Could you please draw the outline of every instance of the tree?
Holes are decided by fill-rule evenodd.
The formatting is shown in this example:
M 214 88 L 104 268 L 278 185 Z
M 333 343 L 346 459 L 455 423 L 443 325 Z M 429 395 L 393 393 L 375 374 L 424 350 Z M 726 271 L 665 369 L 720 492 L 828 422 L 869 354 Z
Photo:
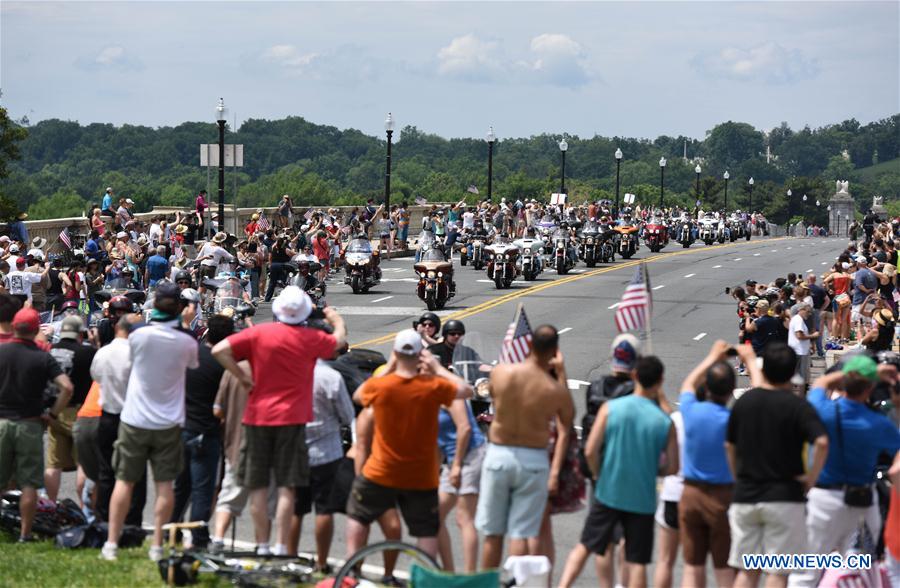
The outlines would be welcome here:
M 74 217 L 81 216 L 86 213 L 86 202 L 78 194 L 71 190 L 67 189 L 62 189 L 48 198 L 41 199 L 30 206 L 28 210 L 29 217 L 36 220 L 40 219 Z
M 709 131 L 704 142 L 704 151 L 709 159 L 723 169 L 736 168 L 740 162 L 758 157 L 765 151 L 763 132 L 757 131 L 751 124 L 730 121 L 718 125 Z

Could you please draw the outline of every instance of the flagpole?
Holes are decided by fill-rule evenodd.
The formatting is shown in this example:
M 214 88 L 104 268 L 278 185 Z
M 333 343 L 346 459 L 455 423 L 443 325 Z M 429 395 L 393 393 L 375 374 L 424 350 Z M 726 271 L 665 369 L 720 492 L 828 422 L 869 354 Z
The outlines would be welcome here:
M 650 287 L 649 273 L 646 263 L 642 262 L 641 265 L 644 276 L 644 281 L 649 301 L 647 312 L 645 328 L 646 350 L 645 354 L 649 355 L 653 353 L 652 336 L 652 318 L 653 310 L 652 291 Z

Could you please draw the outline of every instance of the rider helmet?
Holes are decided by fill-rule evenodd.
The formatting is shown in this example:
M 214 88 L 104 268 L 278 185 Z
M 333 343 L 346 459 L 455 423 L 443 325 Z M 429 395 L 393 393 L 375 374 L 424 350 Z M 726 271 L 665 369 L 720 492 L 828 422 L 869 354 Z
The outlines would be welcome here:
M 73 310 L 77 311 L 79 303 L 75 300 L 68 300 L 61 306 L 60 312 L 64 312 L 68 310 Z
M 464 324 L 461 321 L 453 319 L 446 322 L 443 327 L 442 332 L 442 336 L 446 337 L 449 334 L 454 333 L 458 333 L 463 335 L 466 333 Z
M 191 274 L 187 271 L 181 270 L 176 273 L 174 280 L 177 284 L 180 282 L 187 281 L 188 283 L 192 283 L 192 279 Z
M 130 299 L 124 296 L 114 296 L 109 302 L 109 308 L 111 311 L 122 310 L 129 312 L 133 310 L 133 304 Z
M 434 313 L 430 312 L 424 312 L 420 317 L 418 323 L 421 324 L 425 322 L 432 322 L 435 326 L 435 332 L 439 331 L 441 327 L 441 321 L 439 317 Z

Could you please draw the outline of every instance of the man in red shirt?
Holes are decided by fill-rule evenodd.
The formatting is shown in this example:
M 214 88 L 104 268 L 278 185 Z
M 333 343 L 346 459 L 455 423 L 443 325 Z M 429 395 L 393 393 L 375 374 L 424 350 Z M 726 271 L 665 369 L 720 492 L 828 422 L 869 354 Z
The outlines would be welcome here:
M 306 327 L 305 323 L 312 310 L 312 303 L 308 295 L 297 286 L 287 286 L 273 302 L 272 310 L 278 322 L 261 324 L 231 336 L 217 344 L 212 351 L 217 360 L 250 391 L 242 422 L 244 443 L 241 448 L 237 474 L 238 483 L 249 490 L 251 510 L 259 553 L 269 553 L 268 541 L 270 524 L 267 514 L 267 488 L 274 473 L 278 494 L 276 515 L 280 535 L 271 554 L 286 555 L 294 504 L 294 488 L 308 485 L 308 459 L 304 425 L 313 419 L 313 375 L 316 359 L 332 359 L 336 349 L 345 345 L 346 331 L 343 319 L 331 308 L 324 309 L 325 319 L 333 329 L 333 335 Z M 252 370 L 253 378 L 239 368 L 237 361 L 249 360 Z

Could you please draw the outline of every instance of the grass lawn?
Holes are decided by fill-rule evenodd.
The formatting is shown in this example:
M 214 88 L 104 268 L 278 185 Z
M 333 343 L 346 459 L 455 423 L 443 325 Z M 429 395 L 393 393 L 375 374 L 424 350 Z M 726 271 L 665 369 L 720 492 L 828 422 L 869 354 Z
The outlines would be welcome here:
M 119 549 L 118 561 L 110 562 L 99 559 L 99 549 L 59 549 L 50 541 L 40 541 L 22 545 L 16 544 L 6 533 L 0 533 L 0 585 L 7 587 L 127 587 L 164 586 L 156 564 L 148 559 L 147 548 Z M 199 586 L 228 585 L 227 581 L 216 582 L 215 578 L 210 577 Z

